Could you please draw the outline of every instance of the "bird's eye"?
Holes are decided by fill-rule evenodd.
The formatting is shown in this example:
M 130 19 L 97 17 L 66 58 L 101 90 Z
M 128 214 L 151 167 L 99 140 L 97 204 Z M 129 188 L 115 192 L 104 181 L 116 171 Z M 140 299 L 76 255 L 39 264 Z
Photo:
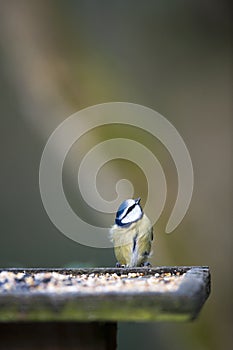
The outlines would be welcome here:
M 126 214 L 123 216 L 125 217 L 135 208 L 136 204 L 133 205 L 127 209 Z

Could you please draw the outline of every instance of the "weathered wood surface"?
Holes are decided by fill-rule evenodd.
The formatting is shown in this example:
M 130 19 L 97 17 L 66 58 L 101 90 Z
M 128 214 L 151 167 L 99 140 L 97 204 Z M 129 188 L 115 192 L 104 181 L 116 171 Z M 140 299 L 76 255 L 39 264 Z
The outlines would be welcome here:
M 71 269 L 0 269 L 0 322 L 64 321 L 69 322 L 76 321 L 80 322 L 107 321 L 113 322 L 118 321 L 159 321 L 163 320 L 174 321 L 183 321 L 196 318 L 210 292 L 210 273 L 208 267 L 161 267 L 157 268 L 105 268 Z M 4 278 L 8 272 L 11 277 L 8 281 Z

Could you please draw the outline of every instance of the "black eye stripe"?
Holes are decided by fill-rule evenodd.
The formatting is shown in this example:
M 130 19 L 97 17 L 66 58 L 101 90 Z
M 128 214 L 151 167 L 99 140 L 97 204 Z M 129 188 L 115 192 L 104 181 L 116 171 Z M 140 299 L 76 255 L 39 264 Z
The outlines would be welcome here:
M 137 205 L 135 202 L 135 204 L 128 208 L 128 209 L 122 219 L 126 217 L 135 207 Z

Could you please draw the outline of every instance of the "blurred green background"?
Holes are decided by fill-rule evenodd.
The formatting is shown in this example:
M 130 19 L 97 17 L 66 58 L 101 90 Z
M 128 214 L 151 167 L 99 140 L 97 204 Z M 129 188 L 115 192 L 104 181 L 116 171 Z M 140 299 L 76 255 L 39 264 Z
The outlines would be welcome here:
M 80 245 L 70 240 L 60 233 L 50 221 L 41 202 L 38 179 L 40 158 L 47 139 L 56 127 L 71 114 L 83 108 L 99 103 L 114 101 L 124 101 L 145 105 L 159 112 L 173 124 L 182 136 L 189 150 L 193 162 L 195 181 L 193 197 L 189 210 L 183 221 L 172 235 L 164 235 L 164 228 L 174 199 L 177 183 L 174 165 L 160 144 L 151 140 L 149 135 L 141 135 L 142 143 L 149 144 L 158 153 L 166 175 L 170 181 L 170 195 L 166 210 L 156 226 L 156 238 L 152 265 L 209 265 L 212 273 L 212 293 L 197 321 L 191 323 L 119 324 L 119 350 L 145 348 L 166 350 L 171 349 L 205 350 L 232 349 L 233 339 L 232 331 L 233 291 L 232 274 L 233 270 L 232 247 L 232 167 L 232 50 L 231 33 L 232 27 L 230 1 L 180 1 L 135 1 L 24 0 L 0 0 L 0 20 L 1 158 L 1 204 L 0 267 L 36 267 L 85 266 L 114 266 L 115 260 L 112 249 L 95 249 Z M 146 184 L 140 171 L 122 161 L 117 167 L 125 176 L 141 178 L 138 190 L 146 200 Z M 117 135 L 124 135 L 131 130 L 98 130 L 83 140 L 83 145 L 106 138 L 111 132 Z M 66 166 L 64 184 L 71 203 L 78 206 L 79 201 L 69 179 L 70 166 Z M 89 216 L 88 209 L 81 205 L 84 217 Z M 73 152 L 77 158 L 82 156 L 78 147 Z M 106 222 L 113 221 L 111 216 Z

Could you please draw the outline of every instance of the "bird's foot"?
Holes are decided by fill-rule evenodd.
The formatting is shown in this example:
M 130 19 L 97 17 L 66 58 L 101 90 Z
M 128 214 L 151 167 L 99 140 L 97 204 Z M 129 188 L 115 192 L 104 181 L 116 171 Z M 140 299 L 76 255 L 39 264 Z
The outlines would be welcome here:
M 152 266 L 150 262 L 145 262 L 141 264 L 141 267 L 151 267 Z
M 116 262 L 116 267 L 119 268 L 125 268 L 125 265 L 123 265 L 118 262 Z

